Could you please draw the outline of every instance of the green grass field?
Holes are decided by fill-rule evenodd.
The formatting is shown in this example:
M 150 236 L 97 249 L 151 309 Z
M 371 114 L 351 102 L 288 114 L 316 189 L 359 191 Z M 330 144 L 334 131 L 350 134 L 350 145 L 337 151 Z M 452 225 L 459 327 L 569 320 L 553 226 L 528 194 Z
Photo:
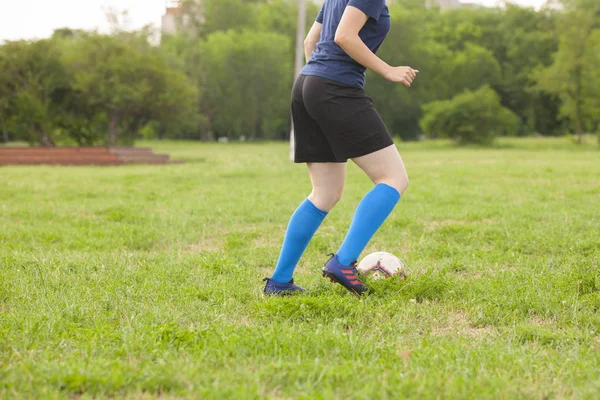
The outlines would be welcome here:
M 491 149 L 459 149 L 447 143 L 399 144 L 412 180 L 408 191 L 366 251 L 385 250 L 399 255 L 407 264 L 408 279 L 370 282 L 376 292 L 360 301 L 319 276 L 320 267 L 341 243 L 355 207 L 372 184 L 351 164 L 344 199 L 325 221 L 298 267 L 296 281 L 308 289 L 307 294 L 288 298 L 263 298 L 261 279 L 272 271 L 290 214 L 311 190 L 305 167 L 288 162 L 285 144 L 249 144 L 143 143 L 187 162 L 183 165 L 106 167 L 0 167 L 0 398 L 150 398 L 461 399 L 599 399 L 600 392 L 600 152 L 595 145 L 579 147 L 563 139 L 511 139 Z

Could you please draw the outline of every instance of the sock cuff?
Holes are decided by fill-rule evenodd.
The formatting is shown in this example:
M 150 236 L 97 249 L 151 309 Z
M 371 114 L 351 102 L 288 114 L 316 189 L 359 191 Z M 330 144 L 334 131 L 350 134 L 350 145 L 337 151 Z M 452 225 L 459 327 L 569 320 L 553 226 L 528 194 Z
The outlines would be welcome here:
M 316 213 L 323 218 L 325 218 L 328 214 L 328 212 L 323 210 L 318 209 L 308 198 L 305 200 L 305 204 L 312 210 Z
M 396 202 L 400 200 L 401 196 L 399 192 L 394 188 L 384 183 L 380 183 L 375 186 L 375 188 L 379 191 L 380 191 L 384 192 L 395 200 Z

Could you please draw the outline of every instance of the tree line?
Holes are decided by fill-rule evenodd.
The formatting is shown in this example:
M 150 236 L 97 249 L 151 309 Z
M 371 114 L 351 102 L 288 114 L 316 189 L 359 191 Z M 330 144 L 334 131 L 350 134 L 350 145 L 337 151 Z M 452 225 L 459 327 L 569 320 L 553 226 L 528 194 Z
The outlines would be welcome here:
M 151 27 L 130 33 L 116 26 L 111 35 L 60 28 L 50 39 L 9 42 L 0 47 L 0 130 L 5 141 L 17 140 L 45 146 L 131 144 L 137 137 L 212 140 L 220 137 L 258 139 L 286 139 L 290 131 L 289 97 L 292 84 L 297 4 L 288 0 L 203 0 L 201 4 L 190 0 L 183 4 L 186 12 L 177 35 L 163 37 L 159 45 L 151 44 Z M 411 89 L 391 84 L 373 73 L 368 73 L 366 89 L 392 132 L 406 140 L 428 137 L 449 137 L 460 143 L 490 143 L 497 135 L 558 135 L 600 132 L 600 3 L 596 0 L 561 0 L 561 8 L 546 8 L 539 11 L 508 4 L 505 8 L 460 9 L 442 12 L 424 6 L 424 0 L 400 0 L 391 5 L 392 30 L 378 54 L 391 65 L 410 65 L 421 72 Z M 319 9 L 310 4 L 307 30 Z

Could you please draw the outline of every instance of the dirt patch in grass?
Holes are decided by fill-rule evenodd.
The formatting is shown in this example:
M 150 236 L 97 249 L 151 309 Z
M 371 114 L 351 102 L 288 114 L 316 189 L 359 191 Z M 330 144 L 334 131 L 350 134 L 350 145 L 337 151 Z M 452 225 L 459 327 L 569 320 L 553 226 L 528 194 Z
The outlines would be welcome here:
M 490 326 L 475 327 L 470 324 L 468 316 L 463 310 L 453 310 L 446 315 L 441 317 L 437 322 L 438 324 L 432 328 L 431 333 L 432 336 L 466 336 L 475 339 L 496 334 L 497 330 Z
M 224 243 L 221 238 L 211 237 L 206 238 L 202 238 L 198 243 L 196 243 L 189 247 L 191 252 L 200 252 L 204 251 L 211 252 L 215 252 L 222 251 L 224 247 Z
M 432 220 L 427 222 L 425 228 L 426 231 L 429 231 L 434 230 L 440 227 L 442 227 L 454 225 L 465 225 L 471 222 L 472 221 L 468 221 L 453 219 L 443 219 L 441 220 Z
M 255 237 L 252 241 L 253 247 L 269 247 L 269 248 L 281 246 L 285 232 L 285 231 L 280 235 L 262 235 Z
M 182 400 L 186 398 L 184 397 L 177 396 L 173 395 L 169 395 L 160 393 L 153 394 L 155 393 L 141 393 L 133 396 L 131 399 L 138 400 L 155 400 L 153 399 L 160 400 Z
M 483 219 L 471 220 L 447 219 L 432 220 L 425 222 L 425 231 L 433 231 L 440 228 L 451 226 L 463 226 L 481 224 L 493 224 L 497 222 L 494 219 L 484 218 Z
M 274 265 L 272 266 L 262 266 L 258 267 L 259 270 L 261 275 L 268 276 L 269 276 L 272 274 L 275 267 Z
M 546 327 L 554 325 L 556 321 L 552 319 L 544 318 L 538 315 L 532 315 L 534 316 L 530 316 L 528 320 L 528 324 L 542 327 Z

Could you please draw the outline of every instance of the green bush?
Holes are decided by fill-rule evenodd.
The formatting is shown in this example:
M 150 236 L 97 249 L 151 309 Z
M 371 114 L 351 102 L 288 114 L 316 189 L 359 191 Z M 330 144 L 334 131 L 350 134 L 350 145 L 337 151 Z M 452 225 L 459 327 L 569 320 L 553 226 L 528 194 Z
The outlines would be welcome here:
M 424 115 L 421 121 L 421 126 L 424 131 L 431 136 L 455 139 L 458 144 L 489 144 L 499 135 L 514 135 L 519 128 L 520 120 L 514 113 L 500 104 L 499 96 L 488 86 L 484 86 L 476 91 L 466 91 L 456 96 L 450 100 L 429 102 L 423 106 Z

